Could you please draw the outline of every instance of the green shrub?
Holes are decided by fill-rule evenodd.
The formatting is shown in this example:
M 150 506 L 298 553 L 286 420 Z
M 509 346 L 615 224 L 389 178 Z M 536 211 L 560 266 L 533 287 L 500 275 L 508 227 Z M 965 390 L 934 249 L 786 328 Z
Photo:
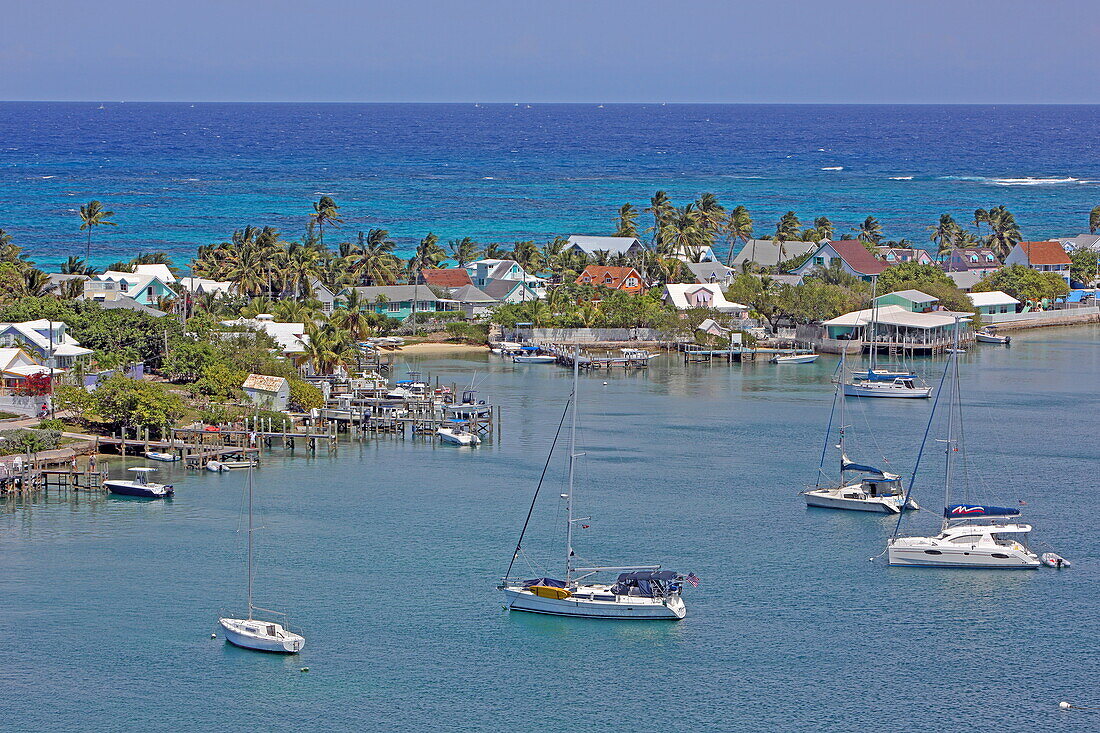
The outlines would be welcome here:
M 42 430 L 48 430 L 60 432 L 64 430 L 64 425 L 62 420 L 55 418 L 51 418 L 49 419 L 45 419 L 39 422 L 37 429 Z

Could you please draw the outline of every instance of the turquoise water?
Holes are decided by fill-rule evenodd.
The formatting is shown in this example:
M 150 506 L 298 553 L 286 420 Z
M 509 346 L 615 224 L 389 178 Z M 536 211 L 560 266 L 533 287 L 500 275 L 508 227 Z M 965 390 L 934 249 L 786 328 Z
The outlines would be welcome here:
M 584 375 L 577 503 L 590 525 L 576 540 L 581 558 L 630 563 L 656 561 L 703 578 L 687 595 L 689 616 L 680 623 L 622 623 L 560 619 L 504 612 L 494 586 L 505 569 L 569 387 L 570 373 L 555 366 L 518 366 L 480 354 L 416 362 L 441 383 L 474 381 L 502 410 L 502 437 L 473 451 L 390 437 L 343 444 L 337 456 L 272 452 L 258 472 L 258 604 L 289 611 L 308 639 L 301 656 L 280 657 L 242 651 L 210 638 L 219 612 L 244 605 L 243 537 L 237 533 L 245 475 L 166 470 L 178 493 L 170 502 L 83 496 L 0 502 L 0 684 L 3 719 L 23 730 L 297 730 L 318 728 L 376 730 L 688 729 L 721 730 L 1049 730 L 1095 722 L 1089 713 L 1060 713 L 1058 700 L 1100 705 L 1096 688 L 1098 612 L 1095 491 L 1100 425 L 1093 387 L 1100 376 L 1099 327 L 1020 333 L 1010 349 L 981 346 L 962 358 L 974 497 L 1013 503 L 1024 498 L 1035 536 L 1075 562 L 1071 571 L 997 572 L 887 568 L 878 555 L 893 524 L 887 517 L 806 509 L 797 494 L 814 476 L 831 399 L 832 357 L 799 367 L 690 365 L 662 356 L 647 373 Z M 873 462 L 886 453 L 895 469 L 908 473 L 930 404 L 880 400 L 850 409 L 855 454 Z M 561 565 L 564 462 L 555 460 L 526 547 L 551 573 Z M 935 510 L 941 453 L 917 483 L 917 499 Z M 930 529 L 938 520 L 923 513 L 906 526 Z
M 147 251 L 166 250 L 182 265 L 190 261 L 199 245 L 222 241 L 246 224 L 276 226 L 288 239 L 302 236 L 312 200 L 329 193 L 342 205 L 343 229 L 325 238 L 331 244 L 373 226 L 389 229 L 403 253 L 430 230 L 444 239 L 470 235 L 481 242 L 545 241 L 559 234 L 612 234 L 617 207 L 628 200 L 642 208 L 657 189 L 665 189 L 678 205 L 713 191 L 728 208 L 742 203 L 754 214 L 758 234 L 767 237 L 784 211 L 795 210 L 805 223 L 828 214 L 842 236 L 869 215 L 879 217 L 887 236 L 929 245 L 926 228 L 948 212 L 965 225 L 976 209 L 1005 204 L 1014 212 L 1027 239 L 1080 234 L 1100 196 L 1100 106 L 620 105 L 327 104 L 45 103 L 0 103 L 0 224 L 45 268 L 85 251 L 76 209 L 93 197 L 115 212 L 116 227 L 99 227 L 91 260 L 100 266 Z

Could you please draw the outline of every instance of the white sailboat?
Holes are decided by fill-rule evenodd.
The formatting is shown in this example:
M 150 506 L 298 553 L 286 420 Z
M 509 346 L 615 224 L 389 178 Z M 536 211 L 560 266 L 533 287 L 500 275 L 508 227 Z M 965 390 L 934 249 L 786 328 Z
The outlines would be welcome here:
M 963 449 L 955 434 L 956 417 L 961 423 L 961 402 L 959 388 L 958 354 L 951 353 L 944 375 L 944 380 L 951 376 L 948 403 L 945 476 L 944 481 L 944 515 L 939 535 L 899 537 L 900 517 L 893 536 L 887 542 L 889 565 L 930 567 L 1028 569 L 1037 568 L 1041 563 L 1040 557 L 1027 546 L 1026 542 L 1032 526 L 1010 519 L 1021 514 L 1019 509 L 969 503 L 951 504 L 951 494 L 955 454 Z M 917 460 L 918 467 L 936 411 L 935 404 Z M 954 343 L 958 345 L 959 319 L 956 318 Z
M 893 369 L 879 368 L 877 361 L 878 343 L 876 330 L 877 318 L 877 278 L 873 278 L 871 318 L 864 331 L 870 334 L 869 368 L 864 371 L 854 371 L 849 380 L 844 383 L 844 396 L 861 397 L 902 398 L 912 398 L 923 399 L 931 397 L 932 388 L 919 382 L 917 376 L 910 371 Z
M 848 458 L 845 445 L 846 431 L 846 401 L 840 398 L 841 385 L 838 380 L 818 471 L 818 477 L 814 488 L 802 492 L 807 505 L 814 507 L 885 513 L 899 513 L 905 509 L 920 509 L 914 500 L 905 498 L 900 476 L 869 465 L 855 463 Z M 838 403 L 840 420 L 838 444 L 834 447 L 839 451 L 840 464 L 839 479 L 835 484 L 821 486 L 821 479 L 825 474 L 824 467 L 832 431 L 833 419 Z M 848 479 L 848 473 L 858 474 L 859 478 L 854 481 Z M 844 356 L 837 371 L 844 372 Z
M 568 492 L 562 496 L 566 501 L 566 556 L 563 580 L 545 577 L 523 580 L 510 579 L 511 569 L 521 553 L 526 521 L 504 579 L 498 588 L 504 592 L 509 610 L 573 617 L 632 620 L 676 620 L 684 618 L 687 610 L 680 593 L 685 582 L 698 585 L 698 578 L 690 573 L 686 576 L 652 565 L 612 567 L 576 567 L 573 540 L 574 523 L 586 520 L 574 517 L 574 471 L 576 459 L 576 432 L 578 401 L 579 360 L 575 352 L 573 362 L 573 387 L 570 403 L 572 416 L 568 470 Z M 599 583 L 588 580 L 600 572 L 619 572 L 614 583 Z M 542 483 L 541 479 L 527 517 L 528 523 Z
M 223 617 L 218 620 L 227 640 L 236 646 L 260 651 L 284 653 L 297 653 L 304 647 L 304 636 L 291 631 L 282 623 L 255 618 L 254 612 L 259 611 L 277 615 L 285 619 L 285 614 L 254 606 L 253 601 L 253 473 L 250 467 L 248 475 L 247 582 L 247 618 L 235 618 Z

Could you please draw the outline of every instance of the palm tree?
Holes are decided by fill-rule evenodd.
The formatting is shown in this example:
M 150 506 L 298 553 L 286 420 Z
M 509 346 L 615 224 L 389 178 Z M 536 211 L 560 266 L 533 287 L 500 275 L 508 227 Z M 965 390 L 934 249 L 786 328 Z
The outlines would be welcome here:
M 93 228 L 101 225 L 118 226 L 115 222 L 108 220 L 114 215 L 114 211 L 104 210 L 101 203 L 97 200 L 92 200 L 88 204 L 79 206 L 79 214 L 81 221 L 80 231 L 87 230 L 87 237 L 85 261 L 90 261 L 91 236 Z
M 480 249 L 477 244 L 471 237 L 468 236 L 461 239 L 451 240 L 448 244 L 448 249 L 452 258 L 456 260 L 458 267 L 463 268 L 472 262 L 478 260 Z
M 988 221 L 991 231 L 988 240 L 988 244 L 996 256 L 1003 260 L 1011 251 L 1017 242 L 1021 241 L 1022 236 L 1013 214 L 1003 205 L 988 210 Z
M 355 359 L 356 352 L 354 342 L 348 332 L 328 324 L 318 326 L 311 322 L 306 328 L 309 339 L 305 351 L 306 362 L 314 369 L 315 373 L 324 375 L 331 374 L 338 368 L 347 364 Z
M 339 328 L 348 332 L 354 340 L 361 341 L 371 334 L 374 324 L 374 315 L 373 310 L 355 289 L 347 291 L 337 303 L 339 307 L 330 318 L 330 322 Z
M 512 259 L 521 265 L 527 272 L 536 272 L 542 268 L 541 252 L 538 246 L 531 240 L 515 242 L 512 253 Z
M 814 221 L 814 228 L 820 236 L 821 239 L 827 239 L 832 240 L 835 234 L 835 227 L 829 218 L 825 216 L 819 216 Z
M 638 237 L 636 221 L 639 213 L 635 206 L 629 203 L 625 203 L 618 210 L 616 236 L 621 237 Z
M 1100 227 L 1100 204 L 1091 210 L 1089 217 L 1089 230 L 1091 234 L 1095 234 Z
M 38 297 L 46 295 L 51 283 L 48 275 L 40 270 L 29 268 L 23 274 L 23 294 L 28 297 Z
M 695 201 L 695 208 L 699 215 L 699 223 L 703 230 L 712 234 L 717 232 L 724 227 L 726 220 L 726 211 L 720 204 L 716 196 L 711 193 L 704 193 Z
M 982 223 L 989 223 L 989 212 L 980 208 L 975 210 L 972 220 L 976 228 L 978 237 L 982 236 L 980 228 Z
M 418 282 L 420 278 L 420 272 L 424 269 L 437 269 L 446 260 L 446 253 L 438 243 L 438 237 L 430 232 L 420 241 L 413 256 L 408 263 L 408 268 L 411 282 Z
M 867 245 L 876 245 L 882 240 L 883 232 L 881 225 L 873 216 L 869 216 L 860 224 L 857 239 Z
M 97 273 L 96 269 L 89 267 L 83 259 L 76 256 L 68 256 L 66 262 L 61 265 L 60 270 L 61 274 L 72 274 L 93 276 Z
M 500 244 L 494 243 L 488 244 L 482 254 L 485 259 L 503 259 L 507 257 L 508 253 Z
M 654 249 L 660 249 L 660 236 L 671 215 L 673 208 L 667 195 L 664 191 L 657 191 L 651 199 L 650 206 L 642 211 L 652 214 L 654 218 L 654 224 L 650 231 L 654 232 L 653 233 L 652 245 Z
M 930 240 L 934 242 L 938 245 L 938 252 L 941 254 L 955 247 L 959 239 L 959 234 L 960 230 L 958 225 L 950 214 L 945 213 L 941 215 L 938 225 L 926 227 L 930 234 Z
M 731 211 L 725 225 L 725 230 L 728 238 L 729 248 L 726 263 L 727 267 L 731 264 L 736 240 L 746 242 L 752 237 L 753 229 L 753 221 L 749 212 L 745 206 L 739 205 Z
M 372 285 L 391 285 L 396 283 L 400 260 L 393 254 L 394 242 L 389 239 L 388 231 L 383 229 L 370 229 L 365 238 L 361 240 L 353 255 L 355 259 L 351 269 L 360 279 Z
M 84 278 L 73 278 L 61 282 L 57 289 L 57 297 L 62 300 L 75 300 L 83 296 L 85 283 Z
M 693 259 L 710 245 L 713 235 L 703 224 L 703 215 L 695 208 L 694 204 L 688 204 L 681 208 L 673 209 L 660 236 L 660 243 L 656 251 L 661 255 Z
M 310 216 L 311 221 L 317 225 L 320 243 L 323 248 L 323 231 L 325 224 L 329 224 L 333 226 L 338 226 L 342 221 L 338 214 L 338 207 L 333 199 L 329 196 L 325 195 L 320 197 L 318 201 L 313 204 L 314 213 Z

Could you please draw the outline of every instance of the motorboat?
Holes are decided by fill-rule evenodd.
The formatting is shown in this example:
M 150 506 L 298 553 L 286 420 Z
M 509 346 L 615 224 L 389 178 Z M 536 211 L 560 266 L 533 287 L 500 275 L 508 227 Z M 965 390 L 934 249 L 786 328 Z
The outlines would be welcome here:
M 135 474 L 134 479 L 108 479 L 103 482 L 105 486 L 112 494 L 148 498 L 164 498 L 170 496 L 174 493 L 173 486 L 155 483 L 148 481 L 148 474 L 157 471 L 151 468 L 136 467 L 127 469 Z
M 883 381 L 854 379 L 844 384 L 843 389 L 845 396 L 866 397 L 901 398 L 915 398 L 922 399 L 931 397 L 933 387 L 919 384 L 913 377 L 898 377 L 890 381 Z
M 621 348 L 620 352 L 623 358 L 632 361 L 647 361 L 656 358 L 660 354 L 648 351 L 647 349 L 637 348 Z
M 915 501 L 905 496 L 900 476 L 873 466 L 854 462 L 847 456 L 846 443 L 850 427 L 846 424 L 847 414 L 846 401 L 840 398 L 841 384 L 838 380 L 834 396 L 818 469 L 818 477 L 814 488 L 801 491 L 807 505 L 811 507 L 885 513 L 899 513 L 905 509 L 920 509 Z M 834 447 L 839 453 L 839 472 L 835 481 L 822 485 L 822 478 L 828 480 L 825 464 L 832 439 L 832 428 L 834 424 L 838 425 L 838 442 Z M 846 355 L 842 357 L 837 369 L 838 373 L 844 371 Z M 852 474 L 857 474 L 859 478 L 853 481 L 848 477 Z
M 1027 538 L 1032 529 L 1031 525 L 1018 522 L 1019 509 L 967 502 L 951 503 L 955 464 L 965 447 L 956 432 L 956 423 L 962 422 L 958 353 L 951 353 L 943 376 L 949 390 L 946 422 L 944 490 L 944 513 L 939 533 L 927 536 L 900 536 L 901 516 L 887 545 L 889 565 L 949 568 L 1032 569 L 1040 566 L 1041 558 L 1027 546 Z M 930 416 L 914 470 L 914 476 L 919 468 L 942 394 L 938 395 Z M 954 345 L 958 346 L 960 317 L 956 317 Z
M 498 587 L 504 594 L 509 610 L 580 618 L 635 620 L 677 620 L 686 617 L 686 607 L 681 595 L 685 583 L 697 586 L 700 581 L 692 572 L 685 576 L 657 565 L 610 567 L 605 566 L 577 567 L 574 543 L 574 526 L 589 518 L 574 516 L 574 497 L 577 431 L 579 355 L 575 350 L 573 357 L 573 386 L 569 404 L 572 415 L 570 431 L 567 493 L 560 495 L 565 501 L 566 533 L 564 579 L 542 577 L 520 580 L 511 577 L 514 565 L 523 552 L 523 541 L 529 522 L 525 522 L 504 578 Z M 597 573 L 618 572 L 616 580 L 609 583 L 592 580 Z M 560 426 L 549 451 L 552 457 L 560 431 Z M 542 483 L 540 479 L 531 507 L 537 502 Z
M 538 347 L 522 347 L 522 352 L 512 356 L 513 363 L 534 364 L 549 364 L 557 362 L 557 357 L 553 355 L 539 353 Z
M 985 343 L 1005 345 L 1010 345 L 1011 341 L 1011 337 L 998 335 L 993 327 L 987 327 L 980 330 L 975 333 L 975 340 L 980 343 Z
M 292 631 L 283 623 L 255 618 L 255 612 L 259 611 L 285 618 L 285 614 L 254 606 L 253 599 L 253 473 L 251 468 L 248 473 L 247 490 L 248 517 L 247 532 L 247 618 L 219 617 L 219 624 L 227 641 L 239 647 L 260 651 L 283 653 L 299 653 L 303 647 L 306 639 L 300 634 Z
M 150 460 L 165 462 L 173 462 L 181 460 L 178 455 L 172 453 L 153 451 L 146 451 L 144 456 Z
M 477 435 L 467 430 L 462 423 L 452 422 L 450 425 L 439 428 L 436 433 L 443 442 L 461 446 L 471 446 L 480 444 L 481 440 Z
M 207 461 L 206 465 L 206 469 L 213 472 L 221 472 L 233 470 L 248 469 L 258 467 L 258 462 L 254 460 L 216 460 L 212 459 Z
M 818 359 L 819 355 L 815 353 L 810 354 L 792 354 L 788 355 L 778 354 L 771 358 L 770 362 L 774 364 L 798 364 L 813 363 Z

